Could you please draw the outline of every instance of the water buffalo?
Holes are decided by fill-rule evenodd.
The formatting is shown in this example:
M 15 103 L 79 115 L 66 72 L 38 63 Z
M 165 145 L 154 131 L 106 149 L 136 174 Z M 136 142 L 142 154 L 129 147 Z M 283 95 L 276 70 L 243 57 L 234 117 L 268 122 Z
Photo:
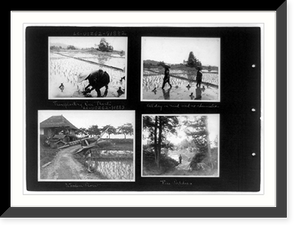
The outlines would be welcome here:
M 100 89 L 103 87 L 105 87 L 106 88 L 103 96 L 105 97 L 107 95 L 108 91 L 108 85 L 110 81 L 110 77 L 107 72 L 100 69 L 98 70 L 93 72 L 87 75 L 87 77 L 83 80 L 88 80 L 89 82 L 89 84 L 85 87 L 85 91 L 83 91 L 83 94 L 86 94 L 94 90 L 97 92 L 97 97 L 101 97 L 101 93 Z M 90 87 L 92 88 L 89 88 Z

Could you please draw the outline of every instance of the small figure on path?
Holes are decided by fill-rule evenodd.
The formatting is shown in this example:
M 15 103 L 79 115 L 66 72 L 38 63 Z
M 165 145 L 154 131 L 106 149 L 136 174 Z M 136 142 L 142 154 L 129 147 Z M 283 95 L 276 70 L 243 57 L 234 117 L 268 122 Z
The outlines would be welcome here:
M 182 157 L 180 153 L 179 158 L 179 164 L 183 163 L 182 162 Z

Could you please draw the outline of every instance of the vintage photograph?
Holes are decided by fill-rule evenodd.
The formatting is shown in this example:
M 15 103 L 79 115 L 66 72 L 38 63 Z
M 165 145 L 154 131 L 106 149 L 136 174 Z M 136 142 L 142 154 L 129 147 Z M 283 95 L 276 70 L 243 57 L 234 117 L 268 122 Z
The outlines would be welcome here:
M 219 114 L 190 114 L 186 115 L 142 115 L 142 177 L 159 177 L 163 176 L 172 177 L 219 177 Z
M 48 37 L 49 53 L 48 87 L 49 99 L 79 99 L 83 98 L 96 99 L 126 99 L 126 78 L 127 56 L 127 37 L 74 37 Z
M 144 101 L 163 101 L 167 100 L 178 101 L 203 101 L 216 102 L 220 101 L 220 38 L 188 37 L 142 37 L 141 90 L 141 99 Z
M 135 145 L 134 133 L 135 129 L 135 111 L 82 111 L 40 110 L 38 113 L 38 145 L 39 181 L 135 181 L 134 169 L 135 155 L 134 149 Z

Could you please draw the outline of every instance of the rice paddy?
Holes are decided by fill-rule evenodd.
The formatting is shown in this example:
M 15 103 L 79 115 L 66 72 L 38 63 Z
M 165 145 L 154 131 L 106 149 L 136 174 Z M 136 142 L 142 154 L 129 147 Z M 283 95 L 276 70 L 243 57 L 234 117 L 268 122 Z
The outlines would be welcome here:
M 68 52 L 58 53 L 50 52 L 49 63 L 49 98 L 73 98 L 96 97 L 97 95 L 96 90 L 87 95 L 83 95 L 82 92 L 89 83 L 85 80 L 81 82 L 78 81 L 78 76 L 87 75 L 92 72 L 101 69 L 110 75 L 110 80 L 107 98 L 125 98 L 126 84 L 126 79 L 121 81 L 121 78 L 125 76 L 125 58 L 99 54 L 100 53 L 76 52 Z M 107 66 L 113 66 L 119 68 L 117 69 L 111 68 Z M 102 95 L 103 95 L 105 87 L 101 89 Z M 117 92 L 120 88 L 123 93 Z
M 219 77 L 218 73 L 214 72 L 203 72 L 203 75 L 201 87 L 196 88 L 196 71 L 176 70 L 170 70 L 170 78 L 171 88 L 167 83 L 163 90 L 162 87 L 164 75 L 163 72 L 164 71 L 157 68 L 147 69 L 149 68 L 144 68 L 143 76 L 142 81 L 143 94 L 142 96 L 143 100 L 181 100 L 185 101 L 196 100 L 219 100 Z

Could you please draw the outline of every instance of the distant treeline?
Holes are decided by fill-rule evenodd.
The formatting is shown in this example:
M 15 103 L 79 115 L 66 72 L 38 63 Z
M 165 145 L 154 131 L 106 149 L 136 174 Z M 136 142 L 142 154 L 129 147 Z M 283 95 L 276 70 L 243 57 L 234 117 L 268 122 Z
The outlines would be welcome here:
M 51 46 L 50 47 L 50 51 L 58 52 L 61 51 L 67 51 L 65 50 L 72 51 L 77 51 L 94 52 L 99 52 L 99 50 L 98 49 L 94 47 L 86 48 L 78 48 L 72 45 L 64 46 L 59 46 L 53 45 Z M 125 51 L 121 50 L 122 51 L 115 50 L 111 50 L 113 51 L 105 51 L 113 54 L 120 54 L 118 55 L 123 56 L 125 55 Z M 102 52 L 101 50 L 100 52 Z
M 158 64 L 162 63 L 160 61 L 150 60 L 144 60 L 143 63 L 144 68 L 151 68 L 158 67 Z M 170 64 L 170 69 L 178 69 L 182 70 L 186 69 L 189 70 L 192 68 L 186 64 L 182 63 L 179 64 Z M 217 66 L 213 66 L 207 65 L 209 66 L 202 65 L 203 70 L 218 72 L 218 68 Z

